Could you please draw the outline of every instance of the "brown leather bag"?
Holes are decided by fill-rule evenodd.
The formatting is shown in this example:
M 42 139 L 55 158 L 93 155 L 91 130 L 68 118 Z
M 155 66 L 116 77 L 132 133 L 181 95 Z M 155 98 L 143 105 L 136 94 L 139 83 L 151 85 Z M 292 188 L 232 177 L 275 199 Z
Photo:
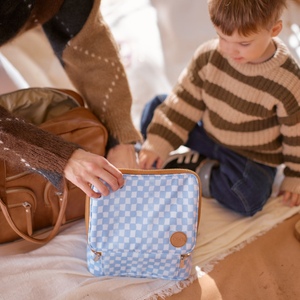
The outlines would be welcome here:
M 63 195 L 59 195 L 55 187 L 41 175 L 27 171 L 16 173 L 4 161 L 0 161 L 0 244 L 13 241 L 21 237 L 34 243 L 43 244 L 51 240 L 57 233 L 61 225 L 84 217 L 85 195 L 80 189 L 69 182 L 65 182 L 65 189 Z M 41 128 L 78 144 L 88 151 L 104 156 L 108 135 L 106 129 L 93 114 L 90 110 L 83 107 L 84 103 L 80 96 L 76 92 L 65 90 L 57 90 L 49 88 L 31 88 L 0 96 L 0 104 L 15 114 L 25 118 Z M 37 239 L 33 236 L 52 226 L 53 230 L 47 238 Z

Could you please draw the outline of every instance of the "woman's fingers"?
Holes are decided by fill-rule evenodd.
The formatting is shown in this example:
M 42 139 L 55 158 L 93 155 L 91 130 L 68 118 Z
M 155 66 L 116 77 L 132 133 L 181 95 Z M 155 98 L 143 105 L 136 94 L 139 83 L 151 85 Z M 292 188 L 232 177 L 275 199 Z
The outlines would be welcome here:
M 98 198 L 102 195 L 98 193 L 97 193 L 91 189 L 91 187 L 87 182 L 83 182 L 77 185 L 87 196 L 88 196 L 92 198 Z
M 92 187 L 92 185 L 99 191 L 100 195 L 95 192 L 93 191 L 97 196 L 98 199 L 101 195 L 108 196 L 110 192 L 109 187 L 102 181 L 98 179 L 100 178 L 93 176 L 89 178 L 86 179 L 88 180 L 84 183 L 88 185 L 90 190 L 92 191 L 91 185 Z
M 118 189 L 124 185 L 124 181 L 122 172 L 115 167 L 110 163 L 107 161 L 106 160 L 107 164 L 104 166 L 103 170 L 107 171 L 104 174 L 102 170 L 100 170 L 100 176 L 97 176 L 107 182 L 111 187 L 113 191 L 117 190 Z
M 81 149 L 77 149 L 79 150 L 75 150 L 71 157 L 68 161 L 66 166 L 64 170 L 65 177 L 77 186 L 79 187 L 89 196 L 94 193 L 91 189 L 89 185 L 94 184 L 97 189 L 104 195 L 108 195 L 109 191 L 108 187 L 102 182 L 99 179 L 99 178 L 106 182 L 114 192 L 124 185 L 124 181 L 122 173 L 118 169 L 108 162 L 105 158 L 85 151 Z
M 97 168 L 89 178 L 89 182 L 99 189 L 98 186 L 99 186 L 99 182 L 101 182 L 101 187 L 103 183 L 99 180 L 99 178 L 101 179 L 109 185 L 112 191 L 116 191 L 124 185 L 124 182 L 123 175 L 117 168 L 115 171 L 115 168 L 109 165 L 108 165 L 101 168 Z M 103 193 L 104 195 L 108 195 L 109 194 L 109 190 L 106 185 L 103 185 L 107 188 L 107 192 Z

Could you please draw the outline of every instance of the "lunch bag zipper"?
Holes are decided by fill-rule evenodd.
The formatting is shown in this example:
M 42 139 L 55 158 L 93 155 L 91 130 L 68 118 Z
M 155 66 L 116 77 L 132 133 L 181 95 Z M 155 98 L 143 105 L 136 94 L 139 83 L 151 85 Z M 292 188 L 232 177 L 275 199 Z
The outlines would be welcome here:
M 192 254 L 190 253 L 186 253 L 188 254 L 184 254 L 180 255 L 181 259 L 180 257 L 180 263 L 179 267 L 182 269 L 184 268 L 185 260 Z M 96 262 L 98 262 L 100 259 L 102 255 L 102 252 L 96 251 L 92 249 L 90 248 L 92 247 L 89 247 L 90 249 L 94 254 L 95 255 L 93 259 Z

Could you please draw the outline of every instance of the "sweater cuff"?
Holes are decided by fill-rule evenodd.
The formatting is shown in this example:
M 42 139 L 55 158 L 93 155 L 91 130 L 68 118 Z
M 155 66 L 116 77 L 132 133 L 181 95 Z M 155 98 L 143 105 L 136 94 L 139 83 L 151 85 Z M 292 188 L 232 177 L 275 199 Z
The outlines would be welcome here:
M 285 177 L 281 185 L 280 191 L 288 191 L 294 193 L 300 194 L 300 178 L 294 177 Z
M 118 144 L 134 144 L 138 142 L 142 143 L 143 139 L 141 133 L 136 129 L 130 117 L 131 116 L 124 116 L 126 115 L 121 116 L 117 114 L 116 115 L 107 113 L 106 117 L 109 121 L 106 122 L 105 125 L 109 132 L 109 143 L 112 147 Z
M 168 158 L 170 152 L 174 150 L 175 150 L 168 141 L 156 135 L 150 134 L 148 132 L 148 137 L 147 139 L 142 146 L 142 149 L 148 150 L 153 152 L 156 154 L 164 161 Z

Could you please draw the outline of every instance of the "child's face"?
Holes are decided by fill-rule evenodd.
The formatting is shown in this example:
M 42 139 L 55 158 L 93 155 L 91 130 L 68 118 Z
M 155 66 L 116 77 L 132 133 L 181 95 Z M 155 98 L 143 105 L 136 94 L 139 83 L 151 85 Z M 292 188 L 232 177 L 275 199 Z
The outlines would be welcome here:
M 238 63 L 244 64 L 247 63 L 260 63 L 265 61 L 271 57 L 274 53 L 276 49 L 272 41 L 272 37 L 274 36 L 271 31 L 264 29 L 258 32 L 259 33 L 254 33 L 246 37 L 238 33 L 237 30 L 230 36 L 225 35 L 217 26 L 216 31 L 219 36 L 219 43 L 221 51 L 222 52 L 228 55 Z

